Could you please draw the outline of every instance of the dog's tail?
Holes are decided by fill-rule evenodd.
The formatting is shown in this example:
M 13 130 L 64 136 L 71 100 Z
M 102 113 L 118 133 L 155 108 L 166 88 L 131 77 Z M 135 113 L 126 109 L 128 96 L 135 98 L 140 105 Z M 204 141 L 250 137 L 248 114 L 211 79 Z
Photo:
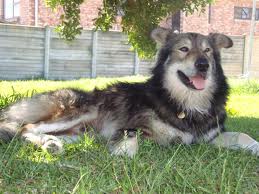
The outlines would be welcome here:
M 0 142 L 2 142 L 6 143 L 12 140 L 12 138 L 16 135 L 17 131 L 16 132 L 17 126 L 15 123 L 11 123 L 5 122 L 4 123 L 0 123 Z

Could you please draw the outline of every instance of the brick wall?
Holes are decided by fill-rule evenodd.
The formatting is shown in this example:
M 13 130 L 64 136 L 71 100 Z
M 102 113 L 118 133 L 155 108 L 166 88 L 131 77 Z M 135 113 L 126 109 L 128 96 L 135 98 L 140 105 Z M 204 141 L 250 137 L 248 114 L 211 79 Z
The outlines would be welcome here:
M 102 0 L 86 0 L 81 6 L 81 16 L 81 24 L 83 27 L 88 29 L 93 27 L 93 19 L 97 17 L 98 13 L 98 7 L 101 7 L 102 3 Z M 50 8 L 46 7 L 46 6 L 43 0 L 39 0 L 39 4 L 38 23 L 39 26 L 45 26 L 47 25 L 54 26 L 60 23 L 59 18 L 62 13 L 62 9 L 57 9 L 56 13 L 55 11 L 54 13 Z
M 20 3 L 20 19 L 19 23 L 25 25 L 33 25 L 35 24 L 34 15 L 34 0 L 21 0 Z
M 4 17 L 4 12 L 3 5 L 4 7 L 3 2 L 5 0 L 0 0 L 0 22 Z
M 38 17 L 38 25 L 40 26 L 44 26 L 48 25 L 50 26 L 54 26 L 59 24 L 59 18 L 62 13 L 62 9 L 61 8 L 56 10 L 55 12 L 48 7 L 46 7 L 45 2 L 43 0 L 39 0 Z
M 81 15 L 81 24 L 84 28 L 88 28 L 89 29 L 93 28 L 94 22 L 93 20 L 98 16 L 98 7 L 99 9 L 102 5 L 102 0 L 86 0 L 81 6 L 81 13 L 84 13 L 82 14 Z
M 88 29 L 93 27 L 93 19 L 97 17 L 98 13 L 98 8 L 102 6 L 102 0 L 86 0 L 81 6 L 81 18 L 81 24 L 83 27 Z M 45 26 L 47 25 L 54 26 L 60 23 L 59 18 L 62 12 L 62 9 L 58 9 L 54 12 L 48 7 L 46 7 L 44 0 L 39 0 L 38 25 L 41 26 Z M 35 23 L 35 13 L 34 9 L 35 3 L 34 5 L 35 0 L 21 0 L 21 19 L 20 24 L 27 25 L 34 25 Z
M 251 20 L 242 20 L 234 19 L 234 6 L 241 7 L 248 7 L 252 8 L 252 1 L 244 0 L 216 0 L 211 6 L 211 19 L 209 24 L 209 5 L 204 13 L 200 14 L 196 12 L 192 15 L 187 16 L 183 15 L 182 18 L 182 31 L 190 31 L 208 34 L 210 32 L 219 32 L 231 35 L 240 35 L 249 34 Z M 259 21 L 257 21 L 256 28 L 256 35 L 259 35 Z M 259 8 L 259 2 L 257 2 L 257 8 Z
M 181 28 L 182 31 L 185 32 L 198 32 L 203 34 L 207 34 L 208 32 L 209 25 L 208 22 L 208 9 L 205 9 L 207 10 L 203 13 L 195 12 L 195 13 L 191 15 L 187 15 L 184 13 L 182 13 L 181 18 L 182 23 Z

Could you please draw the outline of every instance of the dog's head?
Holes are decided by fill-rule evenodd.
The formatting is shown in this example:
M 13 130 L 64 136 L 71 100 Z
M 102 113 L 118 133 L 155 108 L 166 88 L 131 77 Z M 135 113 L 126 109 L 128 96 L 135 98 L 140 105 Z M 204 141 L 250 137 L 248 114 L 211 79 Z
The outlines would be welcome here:
M 189 33 L 175 34 L 170 29 L 158 28 L 151 33 L 152 38 L 157 42 L 160 47 L 160 56 L 158 56 L 158 61 L 153 73 L 162 72 L 163 76 L 161 78 L 163 82 L 163 86 L 170 92 L 172 96 L 184 104 L 187 109 L 205 109 L 210 104 L 211 96 L 217 85 L 217 79 L 220 77 L 224 77 L 220 64 L 219 53 L 222 48 L 228 48 L 232 47 L 233 43 L 231 39 L 225 35 L 216 33 L 207 36 L 196 33 Z

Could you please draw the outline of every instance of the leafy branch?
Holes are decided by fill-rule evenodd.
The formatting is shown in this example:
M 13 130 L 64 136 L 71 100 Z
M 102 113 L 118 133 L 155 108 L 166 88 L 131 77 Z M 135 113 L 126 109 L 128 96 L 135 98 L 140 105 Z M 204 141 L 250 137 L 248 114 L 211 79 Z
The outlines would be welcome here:
M 98 16 L 95 21 L 95 30 L 100 29 L 103 31 L 108 31 L 115 22 L 118 15 L 122 17 L 121 23 L 123 32 L 127 34 L 129 41 L 133 47 L 138 53 L 140 57 L 151 58 L 155 53 L 155 45 L 150 38 L 150 34 L 151 30 L 158 26 L 163 19 L 180 10 L 184 11 L 186 13 L 192 13 L 199 10 L 204 10 L 207 4 L 211 3 L 214 0 L 103 0 L 103 6 L 99 10 Z M 72 40 L 81 33 L 82 28 L 80 25 L 80 6 L 84 0 L 46 0 L 46 3 L 52 8 L 62 7 L 64 12 L 61 16 L 61 24 L 57 26 L 57 31 L 60 33 L 61 37 L 67 40 Z

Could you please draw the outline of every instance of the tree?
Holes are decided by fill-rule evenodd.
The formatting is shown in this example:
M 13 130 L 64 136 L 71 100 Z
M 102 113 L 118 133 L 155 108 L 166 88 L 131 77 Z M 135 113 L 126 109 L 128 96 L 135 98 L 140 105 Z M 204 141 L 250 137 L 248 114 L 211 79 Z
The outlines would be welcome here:
M 175 12 L 182 10 L 186 13 L 193 13 L 194 11 L 203 10 L 205 6 L 214 0 L 103 0 L 103 7 L 99 9 L 99 14 L 95 21 L 96 30 L 99 29 L 105 31 L 109 30 L 115 21 L 118 14 L 121 15 L 122 19 L 121 23 L 123 32 L 127 34 L 129 41 L 133 47 L 138 53 L 140 57 L 150 57 L 154 56 L 155 50 L 155 45 L 150 38 L 150 32 L 165 18 Z M 61 24 L 57 26 L 57 31 L 60 33 L 61 37 L 67 40 L 73 40 L 77 35 L 81 33 L 82 28 L 80 26 L 80 6 L 84 0 L 45 0 L 50 7 L 54 9 L 62 6 L 64 13 L 60 18 L 61 20 Z

